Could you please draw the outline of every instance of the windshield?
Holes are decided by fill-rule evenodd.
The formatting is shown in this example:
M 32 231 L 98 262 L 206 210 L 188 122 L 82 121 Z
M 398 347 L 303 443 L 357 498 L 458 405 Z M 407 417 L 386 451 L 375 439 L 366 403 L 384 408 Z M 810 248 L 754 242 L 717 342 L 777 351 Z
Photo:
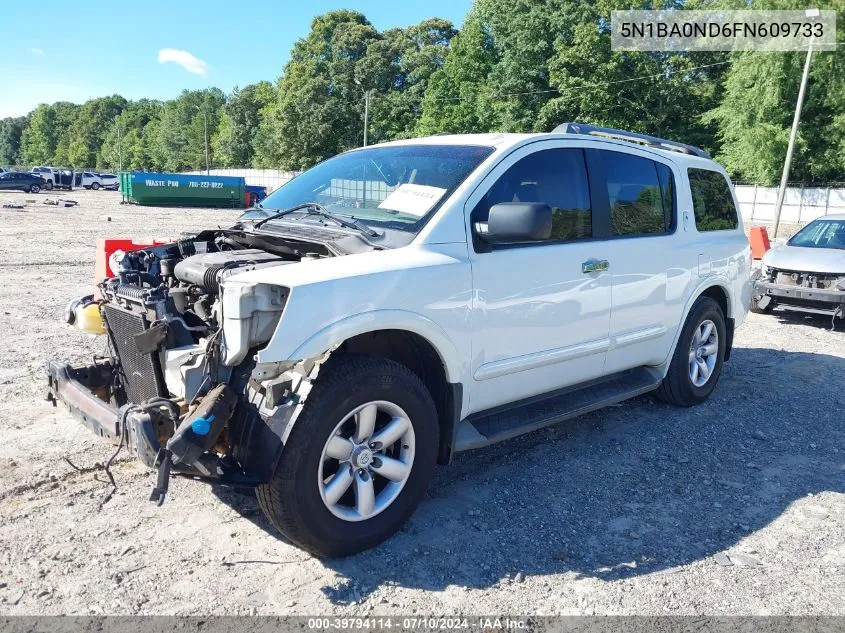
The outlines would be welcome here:
M 260 205 L 264 210 L 279 211 L 307 203 L 317 203 L 333 214 L 354 218 L 374 228 L 383 228 L 415 233 L 419 231 L 444 201 L 494 149 L 489 147 L 450 145 L 404 145 L 385 147 L 374 147 L 344 153 L 319 164 L 290 181 L 268 196 Z M 256 218 L 254 210 L 245 217 Z
M 824 248 L 845 249 L 845 220 L 815 220 L 809 224 L 793 236 L 788 242 L 789 246 Z

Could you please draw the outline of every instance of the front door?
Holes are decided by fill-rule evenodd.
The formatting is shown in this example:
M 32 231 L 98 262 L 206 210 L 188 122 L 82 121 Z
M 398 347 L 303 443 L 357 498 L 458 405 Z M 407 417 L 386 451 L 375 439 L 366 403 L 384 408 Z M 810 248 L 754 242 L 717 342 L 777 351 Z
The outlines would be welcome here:
M 18 180 L 15 172 L 5 172 L 0 174 L 0 189 L 13 189 L 19 186 Z
M 611 278 L 605 263 L 609 256 L 605 243 L 593 240 L 593 214 L 584 151 L 559 141 L 543 141 L 521 147 L 496 167 L 467 202 L 471 230 L 476 223 L 485 222 L 491 206 L 501 202 L 543 202 L 554 208 L 552 238 L 540 243 L 487 246 L 473 233 L 470 246 L 474 287 L 473 307 L 470 412 L 479 411 L 602 376 L 609 342 L 609 324 L 611 301 Z

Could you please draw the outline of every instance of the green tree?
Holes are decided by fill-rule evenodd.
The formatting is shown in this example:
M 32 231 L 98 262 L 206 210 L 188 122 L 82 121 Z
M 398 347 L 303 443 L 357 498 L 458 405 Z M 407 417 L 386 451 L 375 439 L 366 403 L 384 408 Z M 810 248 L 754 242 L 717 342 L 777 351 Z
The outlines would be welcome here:
M 493 42 L 480 16 L 474 9 L 469 14 L 461 31 L 452 39 L 450 48 L 441 68 L 432 74 L 422 104 L 422 112 L 416 127 L 416 133 L 422 135 L 441 133 L 462 133 L 485 132 L 495 128 L 495 124 L 490 119 L 490 91 L 487 81 L 496 60 Z
M 204 135 L 205 117 L 207 117 L 209 146 L 218 126 L 221 110 L 225 100 L 223 93 L 217 87 L 204 90 L 192 91 L 183 91 L 177 99 L 166 102 L 161 111 L 160 119 L 150 131 L 156 132 L 151 145 L 151 159 L 157 167 L 170 171 L 179 171 L 206 168 Z M 213 148 L 209 147 L 209 162 L 214 165 Z
M 100 150 L 107 135 L 115 120 L 127 105 L 126 99 L 117 95 L 95 99 L 86 102 L 79 110 L 69 136 L 68 162 L 75 167 L 84 168 L 91 168 L 104 166 L 100 161 Z
M 0 165 L 15 165 L 19 163 L 21 152 L 21 137 L 27 123 L 27 117 L 11 117 L 0 120 Z
M 781 175 L 806 53 L 740 53 L 735 55 L 727 75 L 723 99 L 705 116 L 705 120 L 717 124 L 720 149 L 716 156 L 735 177 L 761 184 L 778 184 Z M 845 171 L 845 56 L 841 46 L 837 51 L 815 52 L 790 172 L 790 180 L 806 183 L 817 181 L 842 181 Z M 750 8 L 773 9 L 802 9 L 806 6 L 792 2 L 756 0 Z M 845 10 L 845 1 L 837 0 L 817 4 L 823 9 Z M 845 41 L 845 26 L 839 19 L 836 40 Z
M 366 93 L 371 95 L 368 131 L 368 143 L 413 136 L 422 108 L 422 100 L 431 77 L 444 63 L 449 43 L 455 32 L 450 22 L 432 18 L 405 29 L 393 29 L 380 33 L 358 12 L 343 10 L 330 12 L 314 19 L 310 33 L 295 44 L 291 57 L 277 85 L 277 100 L 263 111 L 264 120 L 257 130 L 255 164 L 279 166 L 290 169 L 302 169 L 338 153 L 362 144 Z
M 108 127 L 96 163 L 113 170 L 121 167 L 127 170 L 139 170 L 156 168 L 151 155 L 151 142 L 153 123 L 158 120 L 162 107 L 162 103 L 154 100 L 143 99 L 129 103 Z
M 41 104 L 29 115 L 29 123 L 23 131 L 21 137 L 21 151 L 20 158 L 22 163 L 26 165 L 46 164 L 52 161 L 58 141 L 57 128 L 57 114 L 54 106 Z
M 476 0 L 460 34 L 453 41 L 442 69 L 432 76 L 417 129 L 418 133 L 504 131 L 548 131 L 564 121 L 578 121 L 665 135 L 690 142 L 708 144 L 713 136 L 714 126 L 698 117 L 717 103 L 724 68 L 720 65 L 691 72 L 690 68 L 727 60 L 723 54 L 677 54 L 612 52 L 610 45 L 610 14 L 612 9 L 639 8 L 635 3 L 617 0 Z M 685 6 L 678 0 L 653 4 L 656 8 Z
M 220 117 L 219 125 L 212 141 L 216 165 L 227 167 L 243 167 L 252 165 L 255 152 L 254 141 L 261 123 L 261 113 L 275 98 L 274 86 L 269 82 L 263 81 L 257 84 L 247 86 L 240 91 L 236 88 L 227 100 Z

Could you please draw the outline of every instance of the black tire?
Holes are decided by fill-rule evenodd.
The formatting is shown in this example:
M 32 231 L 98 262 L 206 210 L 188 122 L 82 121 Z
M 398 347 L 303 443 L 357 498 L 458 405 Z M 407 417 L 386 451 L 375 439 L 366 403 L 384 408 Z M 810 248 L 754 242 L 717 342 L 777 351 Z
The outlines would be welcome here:
M 714 390 L 719 378 L 723 365 L 727 339 L 726 332 L 725 317 L 719 304 L 710 297 L 699 297 L 693 305 L 681 332 L 666 376 L 656 391 L 656 395 L 663 401 L 680 406 L 687 407 L 699 404 L 705 401 Z M 690 375 L 690 348 L 696 329 L 707 319 L 715 324 L 718 336 L 717 358 L 710 377 L 703 386 L 696 386 Z
M 54 187 L 54 185 L 52 181 L 47 181 L 46 186 L 46 187 L 48 191 L 52 191 Z
M 98 182 L 94 182 L 93 184 L 92 182 L 91 188 L 96 191 L 100 189 L 100 185 Z
M 385 358 L 353 355 L 347 355 L 330 361 L 323 368 L 290 434 L 271 480 L 256 489 L 259 505 L 272 524 L 293 543 L 318 556 L 343 557 L 374 547 L 394 534 L 408 519 L 424 496 L 436 462 L 439 426 L 436 409 L 430 394 L 420 379 L 405 366 Z M 401 407 L 412 421 L 415 439 L 415 452 L 410 474 L 398 497 L 380 513 L 367 520 L 348 521 L 335 516 L 323 503 L 318 484 L 318 470 L 324 445 L 339 422 L 356 407 L 374 400 L 388 401 Z
M 39 193 L 41 189 L 39 185 L 37 184 L 31 184 L 29 188 L 29 193 L 35 194 Z

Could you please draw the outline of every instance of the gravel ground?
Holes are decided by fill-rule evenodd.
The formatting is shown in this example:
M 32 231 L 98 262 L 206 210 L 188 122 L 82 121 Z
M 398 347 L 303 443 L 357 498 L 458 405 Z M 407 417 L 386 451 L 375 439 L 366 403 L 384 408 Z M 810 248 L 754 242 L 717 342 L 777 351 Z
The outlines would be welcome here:
M 643 397 L 495 447 L 460 455 L 451 467 L 439 468 L 426 499 L 403 531 L 377 549 L 340 561 L 319 561 L 285 542 L 262 517 L 253 496 L 180 478 L 174 479 L 167 502 L 160 509 L 147 501 L 155 476 L 123 454 L 115 465 L 118 493 L 99 507 L 109 484 L 95 466 L 113 451 L 64 411 L 44 402 L 44 363 L 50 357 L 77 361 L 103 350 L 103 340 L 62 325 L 61 316 L 67 301 L 90 290 L 95 238 L 103 236 L 163 237 L 232 220 L 233 212 L 122 207 L 115 192 L 75 192 L 63 195 L 81 202 L 78 208 L 59 209 L 41 204 L 51 194 L 2 194 L 1 199 L 36 200 L 23 211 L 0 210 L 0 331 L 4 332 L 0 373 L 0 614 L 487 614 L 845 614 L 845 435 L 841 413 L 845 398 L 845 333 L 828 331 L 829 319 L 781 314 L 751 317 L 737 333 L 735 351 L 711 400 L 686 411 Z

